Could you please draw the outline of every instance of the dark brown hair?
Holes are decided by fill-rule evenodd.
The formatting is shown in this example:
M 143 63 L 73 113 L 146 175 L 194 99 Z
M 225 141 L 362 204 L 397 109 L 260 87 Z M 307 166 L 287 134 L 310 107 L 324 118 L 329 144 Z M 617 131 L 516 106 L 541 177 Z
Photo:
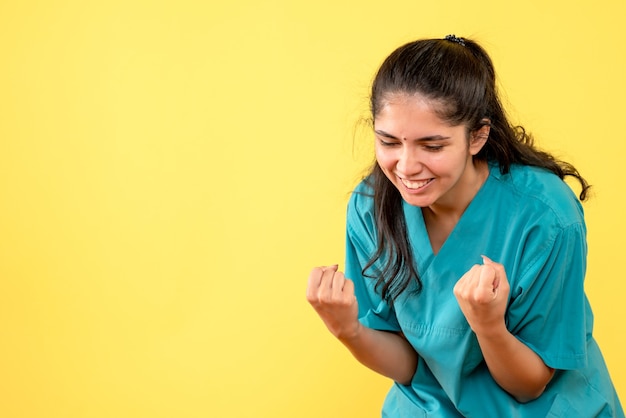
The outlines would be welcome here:
M 576 178 L 582 187 L 579 198 L 585 200 L 590 186 L 572 165 L 536 148 L 530 135 L 522 127 L 510 125 L 497 93 L 494 67 L 486 51 L 474 41 L 463 38 L 431 39 L 414 41 L 398 48 L 382 63 L 373 82 L 370 100 L 372 122 L 390 95 L 399 94 L 419 95 L 434 103 L 439 117 L 455 126 L 466 124 L 468 133 L 478 129 L 486 124 L 490 125 L 489 138 L 475 159 L 497 163 L 502 174 L 508 173 L 512 164 L 530 165 L 544 168 L 564 179 L 566 175 Z M 400 193 L 384 174 L 376 162 L 366 179 L 374 191 L 374 208 L 378 235 L 377 250 L 363 270 L 363 274 L 377 280 L 376 287 L 385 299 L 392 301 L 414 281 L 416 292 L 421 291 L 422 285 L 415 264 L 407 234 Z M 374 270 L 374 265 L 378 260 L 382 261 L 382 269 Z

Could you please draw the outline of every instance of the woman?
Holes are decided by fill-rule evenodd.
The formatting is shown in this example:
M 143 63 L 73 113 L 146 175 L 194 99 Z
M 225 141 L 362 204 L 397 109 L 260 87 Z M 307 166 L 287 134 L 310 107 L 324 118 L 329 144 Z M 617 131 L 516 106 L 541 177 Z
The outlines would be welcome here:
M 376 164 L 350 198 L 347 222 L 347 254 L 345 276 L 334 266 L 314 268 L 308 280 L 307 298 L 328 328 L 362 364 L 396 381 L 384 402 L 383 417 L 625 417 L 600 351 L 592 336 L 593 318 L 583 287 L 586 264 L 586 229 L 580 200 L 585 200 L 589 185 L 573 166 L 533 147 L 531 138 L 520 128 L 514 128 L 507 119 L 496 92 L 494 67 L 487 53 L 474 41 L 449 35 L 444 39 L 419 40 L 400 47 L 385 60 L 372 85 L 371 108 L 376 145 Z M 563 180 L 568 175 L 578 180 L 582 189 L 578 199 Z

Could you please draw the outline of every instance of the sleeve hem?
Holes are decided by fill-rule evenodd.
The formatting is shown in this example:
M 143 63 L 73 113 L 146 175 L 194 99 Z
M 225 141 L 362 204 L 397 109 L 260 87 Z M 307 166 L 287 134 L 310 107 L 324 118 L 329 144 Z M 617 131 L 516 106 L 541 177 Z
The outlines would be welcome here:
M 538 355 L 548 367 L 561 370 L 574 370 L 586 367 L 587 365 L 587 357 L 585 353 L 575 354 L 568 356 L 556 356 L 540 351 L 534 346 L 523 340 L 518 338 L 518 339 L 526 345 Z

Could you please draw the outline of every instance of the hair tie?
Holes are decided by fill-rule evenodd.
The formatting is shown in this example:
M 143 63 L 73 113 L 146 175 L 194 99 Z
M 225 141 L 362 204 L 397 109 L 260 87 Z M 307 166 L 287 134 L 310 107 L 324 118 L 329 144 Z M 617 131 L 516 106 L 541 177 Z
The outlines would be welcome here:
M 462 46 L 465 46 L 465 40 L 464 38 L 460 38 L 454 35 L 455 34 L 446 35 L 444 39 L 458 44 Z

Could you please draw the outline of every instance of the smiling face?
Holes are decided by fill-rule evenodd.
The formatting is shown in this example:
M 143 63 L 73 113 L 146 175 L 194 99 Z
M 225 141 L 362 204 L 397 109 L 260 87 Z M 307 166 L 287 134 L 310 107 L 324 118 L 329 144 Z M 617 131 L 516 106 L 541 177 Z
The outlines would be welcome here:
M 405 201 L 414 206 L 429 207 L 434 210 L 438 207 L 463 211 L 467 206 L 484 181 L 488 173 L 485 164 L 475 165 L 472 158 L 482 147 L 486 141 L 490 128 L 486 126 L 468 135 L 466 124 L 452 126 L 440 118 L 435 111 L 434 102 L 430 102 L 419 95 L 391 94 L 383 102 L 374 120 L 374 126 L 376 141 L 375 149 L 377 162 L 386 176 L 396 187 Z

